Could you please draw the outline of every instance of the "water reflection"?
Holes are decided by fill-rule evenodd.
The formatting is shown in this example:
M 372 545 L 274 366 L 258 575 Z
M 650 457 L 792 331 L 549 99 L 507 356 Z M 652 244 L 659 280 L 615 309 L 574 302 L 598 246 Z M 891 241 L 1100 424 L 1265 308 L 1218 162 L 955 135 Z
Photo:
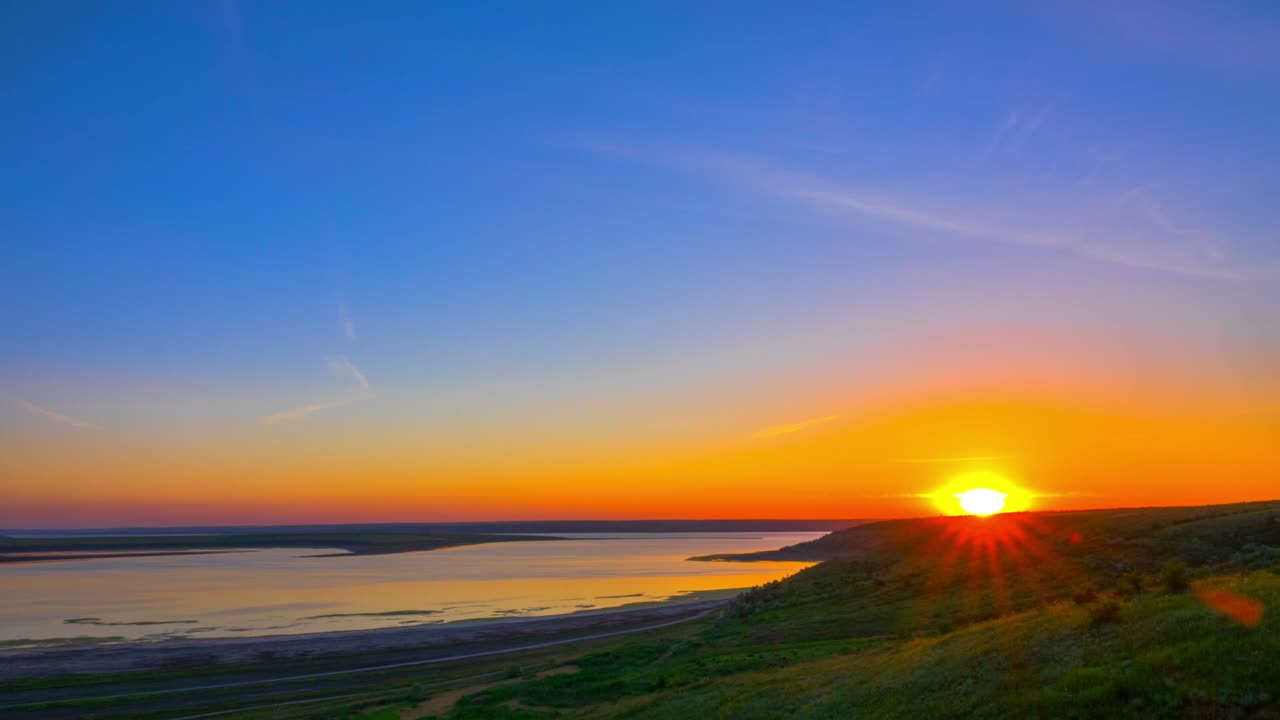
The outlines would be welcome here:
M 226 554 L 121 558 L 0 567 L 5 602 L 0 607 L 0 641 L 78 637 L 115 638 L 221 637 L 373 628 L 488 618 L 546 615 L 615 607 L 630 603 L 661 600 L 687 593 L 753 586 L 797 571 L 801 563 L 704 563 L 685 560 L 693 555 L 770 549 L 815 538 L 821 533 L 683 533 L 677 534 L 579 534 L 565 542 L 502 543 L 384 556 L 308 557 L 331 550 L 261 550 Z

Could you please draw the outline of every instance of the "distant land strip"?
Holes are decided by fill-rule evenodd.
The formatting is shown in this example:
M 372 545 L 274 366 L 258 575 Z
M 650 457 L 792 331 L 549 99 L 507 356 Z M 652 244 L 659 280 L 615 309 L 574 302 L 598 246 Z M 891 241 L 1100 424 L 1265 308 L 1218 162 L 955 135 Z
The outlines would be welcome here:
M 0 564 L 29 563 L 37 563 L 78 560 L 147 557 L 159 556 L 223 554 L 241 552 L 246 550 L 178 550 L 143 552 L 101 552 L 71 553 L 32 551 L 26 551 L 15 554 L 8 554 L 0 553 Z
M 43 562 L 88 559 L 244 551 L 252 549 L 308 549 L 331 548 L 343 551 L 340 555 L 371 555 L 433 550 L 451 547 L 497 542 L 566 540 L 560 537 L 541 535 L 439 534 L 385 532 L 354 532 L 306 533 L 285 532 L 268 534 L 128 535 L 20 538 L 0 537 L 0 562 Z
M 256 535 L 302 534 L 307 535 L 345 535 L 382 534 L 452 536 L 587 533 L 768 532 L 832 532 L 872 521 L 864 519 L 729 519 L 560 520 L 544 520 L 343 524 L 285 525 L 85 528 L 71 529 L 0 529 L 0 541 L 7 535 L 29 538 L 51 538 L 64 539 L 80 536 Z

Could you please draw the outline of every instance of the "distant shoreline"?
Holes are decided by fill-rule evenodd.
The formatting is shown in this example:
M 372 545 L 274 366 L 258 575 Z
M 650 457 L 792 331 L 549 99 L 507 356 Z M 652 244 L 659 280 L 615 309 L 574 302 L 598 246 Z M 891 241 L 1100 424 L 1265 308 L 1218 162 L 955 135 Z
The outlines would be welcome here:
M 228 550 L 174 550 L 143 552 L 113 552 L 70 554 L 40 554 L 36 555 L 10 554 L 0 554 L 0 564 L 33 564 L 80 560 L 147 557 L 185 555 L 204 555 L 237 553 L 251 551 L 245 550 L 226 549 Z
M 503 535 L 537 535 L 571 533 L 784 532 L 830 532 L 876 521 L 865 519 L 767 519 L 690 519 L 592 520 L 535 520 L 401 523 L 363 523 L 195 526 L 34 529 L 0 528 L 0 543 L 14 539 L 58 539 L 96 537 L 150 537 L 155 536 L 336 534 L 341 535 L 385 534 L 447 536 Z
M 358 525 L 339 526 L 284 526 L 261 528 L 210 527 L 60 531 L 22 531 L 22 537 L 0 535 L 0 565 L 220 553 L 267 549 L 306 549 L 329 548 L 338 551 L 321 557 L 376 555 L 426 551 L 497 542 L 561 541 L 575 539 L 556 534 L 652 534 L 673 535 L 741 532 L 828 532 L 866 524 L 858 520 L 654 520 L 650 521 L 542 521 L 486 523 Z M 517 533 L 492 530 L 522 530 Z
M 92 536 L 37 538 L 0 538 L 0 564 L 54 562 L 58 561 L 191 554 L 212 554 L 265 549 L 333 549 L 339 551 L 322 556 L 331 557 L 391 554 L 444 549 L 469 545 L 502 542 L 558 541 L 568 539 L 546 535 L 451 535 L 416 533 L 351 533 L 281 533 L 257 534 L 126 536 Z

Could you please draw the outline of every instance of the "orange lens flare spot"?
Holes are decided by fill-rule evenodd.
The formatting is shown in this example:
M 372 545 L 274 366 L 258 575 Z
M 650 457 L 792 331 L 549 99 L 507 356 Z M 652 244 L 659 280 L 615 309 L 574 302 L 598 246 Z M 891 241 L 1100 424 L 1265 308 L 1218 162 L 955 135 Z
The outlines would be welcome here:
M 1211 589 L 1203 589 L 1198 592 L 1199 597 L 1205 605 L 1247 627 L 1256 627 L 1261 621 L 1264 607 L 1261 602 L 1252 598 L 1225 590 Z
M 1007 494 L 988 488 L 977 488 L 954 494 L 963 510 L 971 515 L 988 516 L 1001 512 L 1006 505 Z

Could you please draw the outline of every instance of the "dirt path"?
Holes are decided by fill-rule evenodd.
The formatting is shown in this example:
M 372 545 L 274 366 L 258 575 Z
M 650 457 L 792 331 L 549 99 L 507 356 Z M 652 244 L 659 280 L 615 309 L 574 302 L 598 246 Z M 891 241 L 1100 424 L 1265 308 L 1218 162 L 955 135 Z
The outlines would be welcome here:
M 489 689 L 518 682 L 517 678 L 470 686 L 440 693 L 417 705 L 399 712 L 399 720 L 421 720 L 429 717 L 443 715 L 451 711 L 459 700 L 469 695 Z M 577 665 L 570 664 L 554 668 L 538 673 L 535 677 L 539 679 L 546 677 L 576 673 L 580 670 Z

